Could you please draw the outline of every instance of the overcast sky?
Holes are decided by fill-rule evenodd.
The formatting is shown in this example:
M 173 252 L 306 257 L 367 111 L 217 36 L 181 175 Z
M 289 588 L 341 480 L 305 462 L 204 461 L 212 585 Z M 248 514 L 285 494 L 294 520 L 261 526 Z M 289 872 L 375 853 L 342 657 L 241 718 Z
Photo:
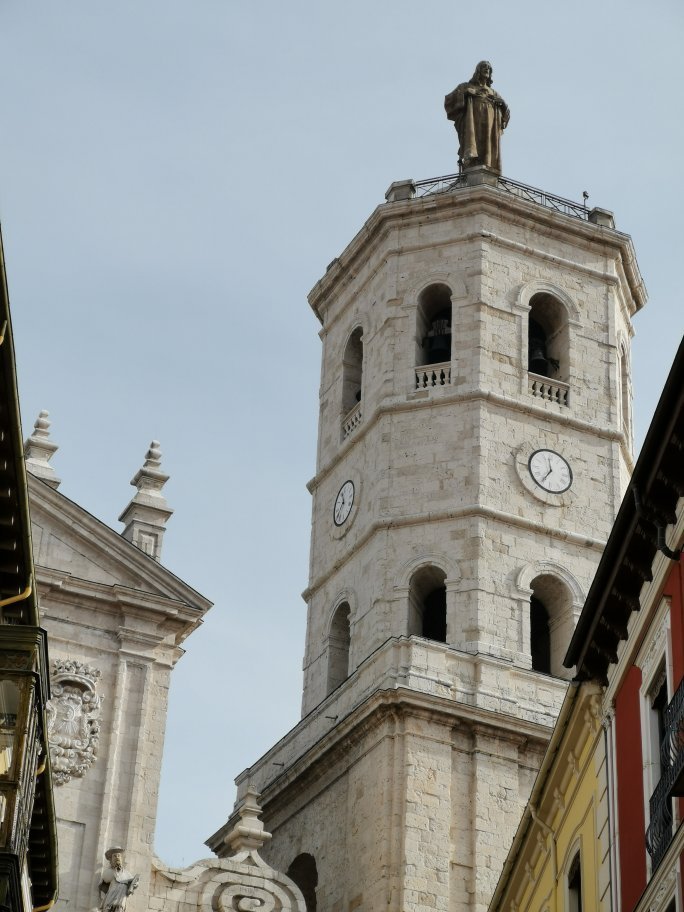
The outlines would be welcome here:
M 443 98 L 485 57 L 493 62 L 495 85 L 513 112 L 503 145 L 504 174 L 551 192 L 615 211 L 617 228 L 632 235 L 651 301 L 637 318 L 633 360 L 637 433 L 641 441 L 684 327 L 681 60 L 684 8 L 679 0 L 576 0 L 572 3 L 349 0 L 343 3 L 260 0 L 3 0 L 0 4 L 0 206 L 17 350 L 22 413 L 26 435 L 41 407 L 50 410 L 63 492 L 113 527 L 133 491 L 128 485 L 153 437 L 161 441 L 173 515 L 164 544 L 163 563 L 216 603 L 174 672 L 157 839 L 157 850 L 168 863 L 187 864 L 209 853 L 202 842 L 231 812 L 235 777 L 296 722 L 299 714 L 311 502 L 304 483 L 314 475 L 320 342 L 305 295 L 398 179 L 431 177 L 456 171 L 456 135 L 443 110 Z

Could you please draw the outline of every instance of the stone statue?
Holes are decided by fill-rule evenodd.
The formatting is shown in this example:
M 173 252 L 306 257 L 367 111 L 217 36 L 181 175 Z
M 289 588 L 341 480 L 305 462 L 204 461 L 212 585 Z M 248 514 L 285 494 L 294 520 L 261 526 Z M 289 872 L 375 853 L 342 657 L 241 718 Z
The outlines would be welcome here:
M 120 847 L 112 847 L 105 852 L 105 856 L 110 866 L 103 869 L 102 880 L 99 886 L 102 912 L 122 912 L 126 909 L 127 899 L 138 886 L 139 876 L 128 872 L 124 867 L 124 850 Z
M 492 82 L 492 65 L 487 61 L 480 61 L 470 81 L 459 85 L 445 99 L 445 108 L 448 119 L 454 121 L 459 139 L 459 169 L 463 170 L 477 166 L 485 166 L 498 174 L 501 174 L 500 138 L 510 119 L 509 108 L 499 94 L 491 88 Z

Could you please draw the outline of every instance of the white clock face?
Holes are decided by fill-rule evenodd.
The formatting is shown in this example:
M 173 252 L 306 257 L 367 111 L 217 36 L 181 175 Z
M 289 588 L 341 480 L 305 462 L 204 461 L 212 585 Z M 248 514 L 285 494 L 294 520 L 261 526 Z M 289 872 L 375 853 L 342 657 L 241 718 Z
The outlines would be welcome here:
M 349 516 L 353 506 L 355 489 L 352 481 L 348 480 L 341 487 L 336 498 L 333 511 L 334 525 L 339 526 L 343 525 Z
M 569 489 L 573 480 L 571 467 L 561 455 L 551 450 L 541 449 L 533 452 L 529 459 L 529 471 L 535 482 L 544 490 L 551 493 L 562 493 Z

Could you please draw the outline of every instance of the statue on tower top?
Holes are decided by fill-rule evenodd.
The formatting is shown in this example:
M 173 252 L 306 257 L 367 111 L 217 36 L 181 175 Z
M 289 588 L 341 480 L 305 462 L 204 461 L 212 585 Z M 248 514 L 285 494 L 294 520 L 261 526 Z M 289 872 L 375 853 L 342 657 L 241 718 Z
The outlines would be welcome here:
M 500 138 L 510 119 L 510 111 L 502 97 L 492 87 L 492 65 L 487 61 L 481 61 L 477 66 L 471 79 L 467 82 L 459 84 L 445 99 L 445 108 L 448 119 L 453 121 L 459 137 L 459 170 L 464 170 L 478 166 L 485 166 L 500 175 L 501 171 Z

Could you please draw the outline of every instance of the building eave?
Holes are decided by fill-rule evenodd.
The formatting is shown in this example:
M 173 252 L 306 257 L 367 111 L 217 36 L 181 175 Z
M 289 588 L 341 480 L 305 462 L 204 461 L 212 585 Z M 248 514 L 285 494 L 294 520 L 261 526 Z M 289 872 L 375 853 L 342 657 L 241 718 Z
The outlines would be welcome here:
M 628 488 L 622 503 L 564 660 L 564 665 L 569 668 L 576 667 L 579 680 L 594 679 L 607 684 L 609 665 L 616 662 L 618 643 L 628 637 L 627 627 L 632 611 L 640 610 L 639 597 L 644 582 L 650 580 L 653 561 L 659 549 L 658 532 L 676 521 L 676 510 L 679 499 L 684 493 L 684 339 L 680 345 L 640 453 Z

